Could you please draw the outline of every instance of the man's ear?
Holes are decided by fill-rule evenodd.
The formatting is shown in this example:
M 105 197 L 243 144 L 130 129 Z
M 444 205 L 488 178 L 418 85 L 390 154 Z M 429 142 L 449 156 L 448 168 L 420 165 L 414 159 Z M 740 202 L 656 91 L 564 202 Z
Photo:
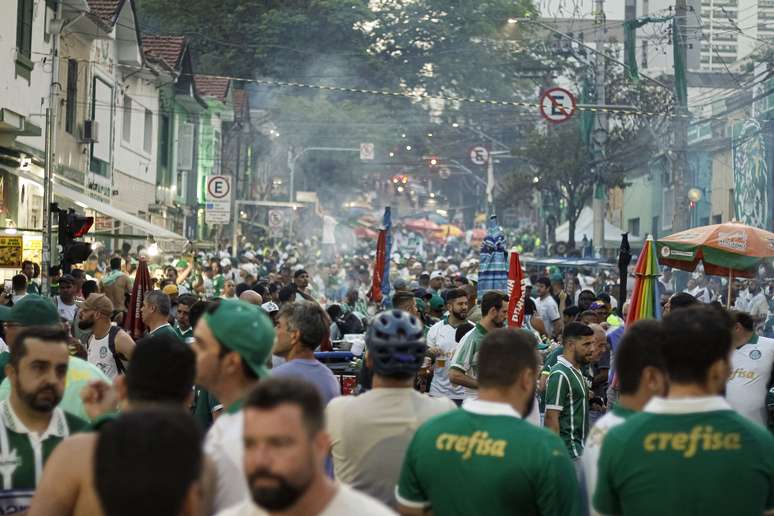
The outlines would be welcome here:
M 12 384 L 16 381 L 16 371 L 14 367 L 14 366 L 9 363 L 7 363 L 4 367 L 4 371 L 6 376 Z

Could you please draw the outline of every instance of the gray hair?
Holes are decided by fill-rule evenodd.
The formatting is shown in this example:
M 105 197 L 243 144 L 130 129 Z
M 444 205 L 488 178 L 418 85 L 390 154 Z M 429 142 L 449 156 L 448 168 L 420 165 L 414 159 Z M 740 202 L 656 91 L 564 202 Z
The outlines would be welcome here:
M 160 290 L 154 290 L 146 293 L 145 299 L 148 303 L 150 305 L 154 306 L 161 315 L 169 316 L 171 309 L 171 301 L 169 296 Z
M 331 321 L 327 313 L 319 304 L 310 302 L 293 302 L 284 304 L 276 318 L 286 320 L 289 331 L 300 331 L 300 340 L 304 347 L 314 350 L 321 345 L 323 341 L 329 337 Z

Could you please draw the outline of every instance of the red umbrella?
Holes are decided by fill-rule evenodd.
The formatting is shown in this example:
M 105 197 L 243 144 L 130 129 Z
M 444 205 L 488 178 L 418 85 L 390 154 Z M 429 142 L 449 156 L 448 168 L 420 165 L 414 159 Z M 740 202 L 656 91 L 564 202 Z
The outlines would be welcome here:
M 507 286 L 509 299 L 508 316 L 508 326 L 518 328 L 522 326 L 524 321 L 524 307 L 526 290 L 523 288 L 524 276 L 520 262 L 519 255 L 517 252 L 511 250 L 510 255 Z
M 360 226 L 355 228 L 354 228 L 353 232 L 356 237 L 362 239 L 368 239 L 372 240 L 377 239 L 379 234 L 375 231 L 365 227 Z
M 144 299 L 148 291 L 152 290 L 152 283 L 146 259 L 142 257 L 139 260 L 138 267 L 134 281 L 130 302 L 128 308 L 128 312 L 124 320 L 124 329 L 136 340 L 142 337 L 145 331 L 146 327 L 142 320 L 141 309 Z
M 406 220 L 403 224 L 407 229 L 415 231 L 426 232 L 432 232 L 440 230 L 441 228 L 438 224 L 426 219 L 413 219 L 411 220 Z

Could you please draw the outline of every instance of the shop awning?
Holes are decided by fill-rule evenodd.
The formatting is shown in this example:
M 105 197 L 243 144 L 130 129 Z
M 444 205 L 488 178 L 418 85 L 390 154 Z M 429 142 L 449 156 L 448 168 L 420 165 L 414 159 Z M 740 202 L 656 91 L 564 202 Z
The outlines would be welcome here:
M 178 240 L 187 240 L 184 236 L 178 234 L 114 207 L 108 204 L 90 197 L 58 183 L 53 183 L 53 190 L 54 194 L 71 200 L 81 206 L 96 211 L 140 230 L 152 236 L 157 239 Z

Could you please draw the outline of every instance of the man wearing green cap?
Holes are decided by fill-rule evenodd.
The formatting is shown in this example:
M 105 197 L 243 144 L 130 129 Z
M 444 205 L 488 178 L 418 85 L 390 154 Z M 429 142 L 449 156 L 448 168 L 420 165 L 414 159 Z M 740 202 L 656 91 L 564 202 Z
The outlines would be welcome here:
M 195 327 L 193 348 L 197 356 L 196 383 L 214 395 L 227 408 L 209 430 L 205 442 L 205 451 L 216 466 L 217 482 L 214 504 L 216 512 L 243 501 L 249 494 L 243 467 L 243 420 L 241 408 L 243 400 L 259 379 L 269 375 L 266 365 L 270 357 L 275 335 L 272 322 L 258 307 L 239 300 L 224 300 L 210 305 Z

